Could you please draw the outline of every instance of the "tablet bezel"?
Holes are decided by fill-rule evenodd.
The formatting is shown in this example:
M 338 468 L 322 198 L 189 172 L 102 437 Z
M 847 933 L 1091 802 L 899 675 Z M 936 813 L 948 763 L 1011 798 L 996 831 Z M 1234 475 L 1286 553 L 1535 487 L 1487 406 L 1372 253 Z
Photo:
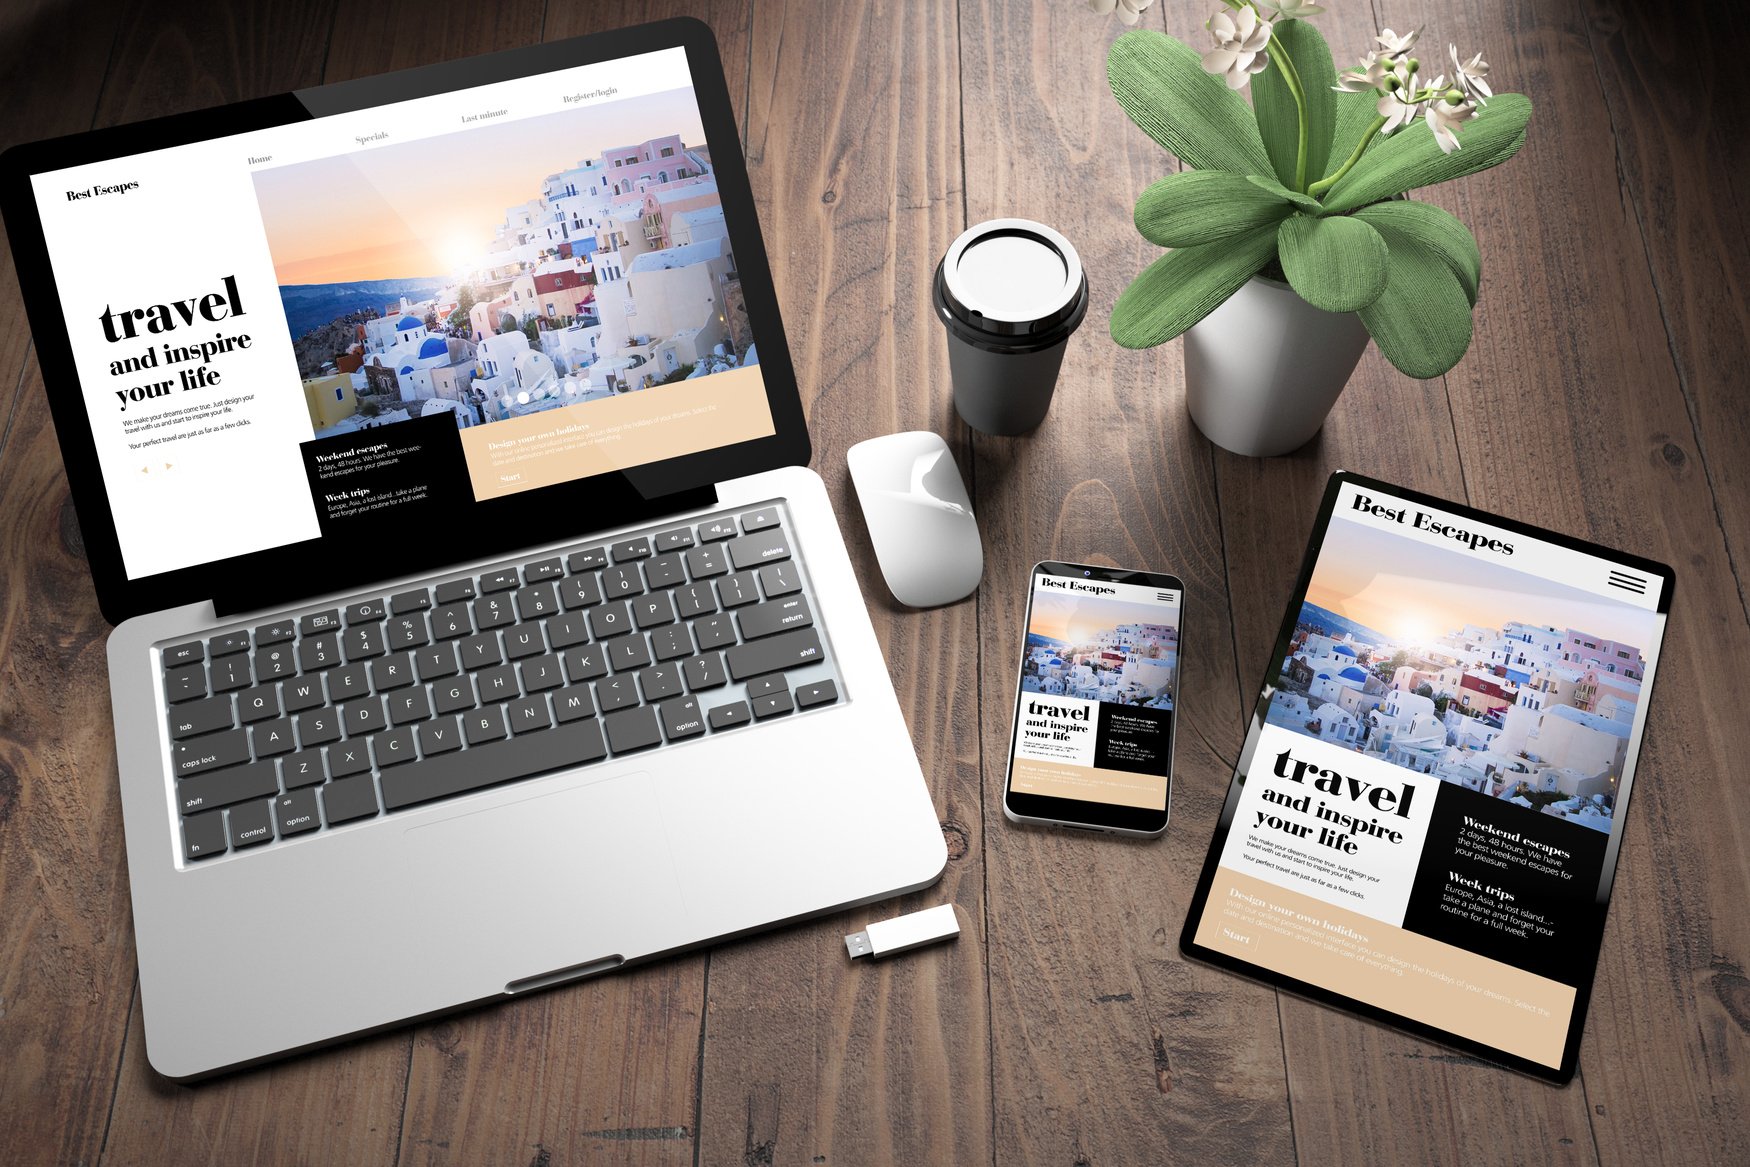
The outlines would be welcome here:
M 1274 690 L 1275 670 L 1270 665 L 1251 714 L 1246 739 L 1228 787 L 1180 936 L 1180 951 L 1186 956 L 1479 1057 L 1546 1081 L 1566 1085 L 1576 1072 L 1585 1019 L 1596 974 L 1603 933 L 1641 741 L 1627 761 L 1612 832 L 1603 856 L 1591 925 L 1598 938 L 1577 985 L 1560 1067 L 1553 1067 L 1379 1007 L 1196 943 L 1196 939 L 1241 791 L 1241 778 L 1249 772 Z M 1663 580 L 1655 611 L 1660 619 L 1658 642 L 1643 677 L 1644 701 L 1649 703 L 1676 576 L 1667 565 L 1341 469 L 1329 478 L 1271 656 L 1272 666 L 1288 653 L 1297 621 L 1342 485 L 1352 485 L 1611 561 Z
M 496 555 L 709 501 L 713 483 L 810 460 L 811 445 L 718 49 L 710 28 L 694 18 L 678 18 L 631 28 L 538 44 L 17 146 L 0 155 L 0 200 L 100 608 L 111 624 L 138 614 L 212 598 L 226 611 L 286 601 L 383 578 Z M 684 48 L 748 311 L 774 432 L 767 436 L 473 504 L 469 517 L 439 548 L 423 547 L 416 533 L 389 546 L 378 534 L 361 540 L 315 539 L 133 579 L 127 576 L 33 189 L 33 175 L 676 47 Z

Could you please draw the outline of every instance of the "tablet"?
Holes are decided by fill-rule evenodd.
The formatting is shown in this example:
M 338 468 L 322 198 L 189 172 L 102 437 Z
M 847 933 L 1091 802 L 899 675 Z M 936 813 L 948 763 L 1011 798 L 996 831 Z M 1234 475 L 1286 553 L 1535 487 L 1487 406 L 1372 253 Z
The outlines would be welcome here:
M 1667 566 L 1341 471 L 1331 477 L 1180 940 L 1183 953 L 1558 1083 L 1572 1079 L 1675 576 Z

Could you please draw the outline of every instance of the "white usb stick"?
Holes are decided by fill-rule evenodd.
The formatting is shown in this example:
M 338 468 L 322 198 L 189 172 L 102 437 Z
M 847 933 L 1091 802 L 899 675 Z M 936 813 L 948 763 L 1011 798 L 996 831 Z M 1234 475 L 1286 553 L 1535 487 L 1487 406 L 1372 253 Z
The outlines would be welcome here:
M 879 958 L 955 937 L 959 934 L 958 920 L 953 903 L 944 903 L 935 907 L 868 925 L 863 931 L 846 935 L 845 942 L 851 958 L 866 956 Z

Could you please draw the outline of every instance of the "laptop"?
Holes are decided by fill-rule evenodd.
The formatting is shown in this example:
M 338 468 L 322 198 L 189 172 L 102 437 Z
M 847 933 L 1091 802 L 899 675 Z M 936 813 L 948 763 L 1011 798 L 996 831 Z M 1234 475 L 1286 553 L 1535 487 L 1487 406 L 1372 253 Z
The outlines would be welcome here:
M 0 197 L 104 617 L 148 1057 L 162 1075 L 191 1079 L 485 1001 L 545 988 L 934 883 L 947 862 L 942 834 L 822 481 L 807 468 L 810 444 L 716 46 L 703 23 L 679 20 L 380 76 L 16 148 L 0 164 Z

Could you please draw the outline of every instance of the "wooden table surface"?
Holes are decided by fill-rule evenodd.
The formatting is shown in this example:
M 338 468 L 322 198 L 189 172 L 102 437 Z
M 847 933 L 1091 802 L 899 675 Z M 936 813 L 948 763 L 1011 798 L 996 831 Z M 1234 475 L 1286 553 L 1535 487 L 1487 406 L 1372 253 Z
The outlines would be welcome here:
M 1120 27 L 1072 0 L 873 3 L 315 0 L 254 4 L 8 0 L 0 24 L 0 145 L 693 11 L 719 34 L 822 475 L 833 493 L 951 849 L 944 881 L 898 908 L 953 899 L 970 926 L 958 943 L 878 966 L 848 964 L 839 937 L 869 915 L 860 911 L 189 1088 L 155 1077 L 144 1056 L 100 619 L 11 263 L 0 271 L 0 1161 L 20 1163 L 907 1164 L 1750 1162 L 1750 780 L 1739 682 L 1750 653 L 1750 340 L 1750 178 L 1742 5 L 1614 0 L 1329 0 L 1320 27 L 1344 56 L 1361 52 L 1377 22 L 1486 50 L 1498 84 L 1537 101 L 1528 144 L 1506 167 L 1428 194 L 1474 226 L 1486 268 L 1470 354 L 1442 380 L 1408 381 L 1370 350 L 1319 438 L 1290 457 L 1256 462 L 1211 448 L 1184 412 L 1180 350 L 1122 351 L 1104 333 L 1112 299 L 1153 254 L 1129 223 L 1134 195 L 1174 164 L 1121 114 L 1104 84 L 1103 52 Z M 1327 473 L 1349 467 L 1672 563 L 1680 575 L 1577 1079 L 1560 1090 L 1180 958 L 1175 939 Z M 999 808 L 1026 571 L 1041 557 L 1171 569 L 1188 585 L 1183 718 L 1172 827 L 1154 844 L 1015 829 Z M 972 435 L 951 410 L 943 335 L 928 306 L 932 265 L 965 224 L 1004 214 L 1043 218 L 1069 233 L 1089 268 L 1095 307 L 1069 351 L 1053 413 L 1030 438 Z M 883 590 L 843 472 L 846 446 L 905 427 L 947 435 L 972 489 L 986 543 L 987 574 L 976 599 L 925 614 L 898 609 Z M 1158 0 L 1145 23 L 1189 36 L 1215 5 Z

